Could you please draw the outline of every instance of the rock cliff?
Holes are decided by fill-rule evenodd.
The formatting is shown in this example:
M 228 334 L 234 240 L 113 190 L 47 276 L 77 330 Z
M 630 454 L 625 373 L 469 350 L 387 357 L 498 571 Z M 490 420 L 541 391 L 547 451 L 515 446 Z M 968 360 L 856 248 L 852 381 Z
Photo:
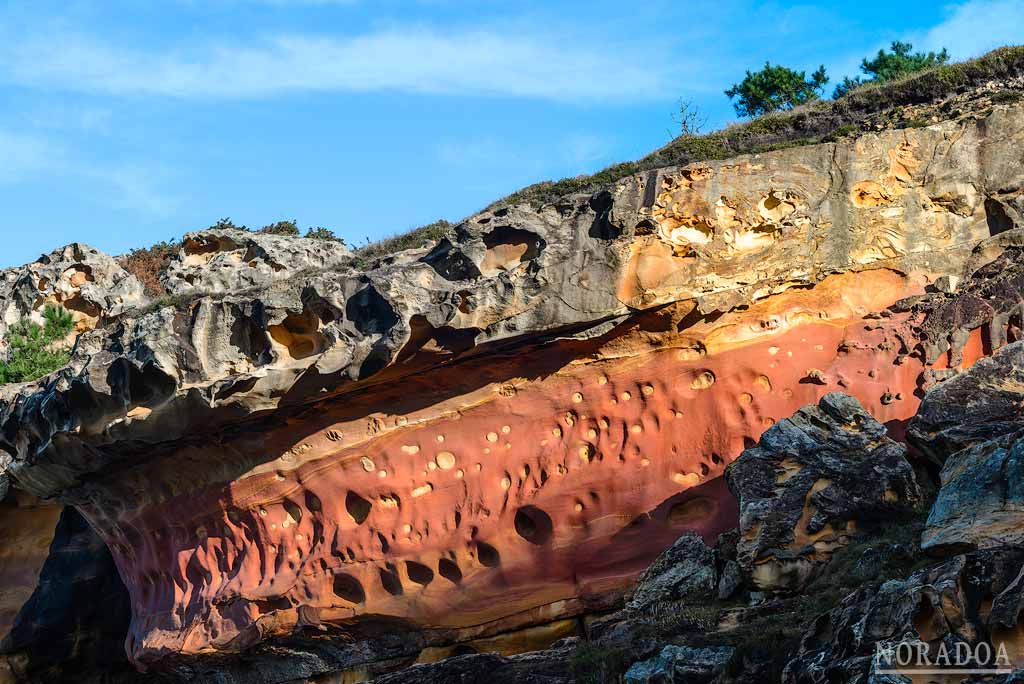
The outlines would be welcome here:
M 1003 104 L 924 127 L 872 132 L 824 143 L 637 173 L 591 194 L 570 195 L 540 207 L 514 202 L 467 218 L 431 248 L 405 251 L 367 265 L 336 243 L 221 230 L 190 234 L 161 278 L 172 297 L 151 301 L 117 262 L 83 245 L 71 245 L 0 279 L 1 327 L 57 302 L 74 312 L 78 326 L 70 365 L 39 381 L 0 389 L 1 597 L 4 663 L 13 681 L 43 677 L 25 625 L 62 544 L 49 550 L 58 516 L 82 515 L 125 586 L 131 616 L 124 633 L 127 658 L 141 672 L 200 681 L 210 666 L 226 681 L 286 681 L 332 673 L 353 679 L 478 651 L 502 655 L 455 658 L 466 667 L 517 672 L 537 661 L 518 655 L 585 632 L 595 615 L 620 606 L 639 574 L 681 537 L 710 545 L 739 524 L 732 560 L 718 553 L 701 592 L 717 595 L 725 572 L 744 574 L 757 590 L 802 587 L 861 520 L 912 510 L 924 498 L 901 442 L 926 390 L 1021 336 L 1020 291 L 1013 268 L 1024 241 L 1024 104 Z M 978 460 L 948 453 L 966 439 L 927 404 L 911 431 L 925 453 L 944 466 L 942 488 Z M 775 488 L 807 509 L 750 513 L 746 498 L 765 500 Z M 985 547 L 966 524 L 953 539 L 929 532 L 932 545 Z M 268 663 L 291 654 L 293 665 L 256 676 L 239 663 Z M 723 478 L 725 468 L 769 430 L 759 450 Z M 74 580 L 116 589 L 116 579 L 97 571 Z M 953 392 L 971 381 L 964 375 L 935 390 Z M 685 591 L 666 579 L 657 596 Z M 107 620 L 88 638 L 109 639 Z M 843 457 L 857 458 L 862 470 L 846 471 Z

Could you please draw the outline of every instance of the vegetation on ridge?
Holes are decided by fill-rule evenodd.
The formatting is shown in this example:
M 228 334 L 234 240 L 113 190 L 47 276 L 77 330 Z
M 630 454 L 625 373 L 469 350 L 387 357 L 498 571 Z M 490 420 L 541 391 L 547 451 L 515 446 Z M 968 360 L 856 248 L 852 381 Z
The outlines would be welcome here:
M 0 384 L 28 382 L 49 374 L 65 366 L 70 360 L 70 352 L 64 340 L 73 329 L 73 320 L 71 314 L 64 308 L 53 305 L 47 305 L 43 313 L 45 324 L 41 326 L 24 318 L 9 329 L 6 336 L 9 344 L 8 360 L 0 362 Z
M 731 99 L 738 98 L 733 106 L 739 116 L 754 117 L 778 111 L 790 110 L 799 105 L 819 99 L 825 85 L 829 79 L 823 64 L 814 72 L 808 80 L 804 71 L 796 71 L 780 65 L 772 65 L 767 61 L 764 67 L 756 72 L 746 71 L 746 76 L 739 84 L 735 84 L 724 93 Z
M 870 117 L 895 107 L 931 103 L 964 92 L 993 80 L 1006 79 L 1024 74 L 1024 46 L 1009 46 L 996 49 L 976 59 L 952 64 L 940 64 L 888 80 L 869 80 L 836 100 L 815 100 L 788 111 L 774 112 L 703 135 L 684 133 L 652 153 L 638 160 L 615 164 L 593 174 L 537 183 L 522 189 L 490 205 L 489 209 L 524 202 L 539 206 L 576 193 L 589 193 L 639 172 L 664 167 L 681 165 L 834 140 L 860 131 Z
M 949 59 L 948 51 L 944 48 L 939 52 L 912 53 L 913 45 L 907 42 L 893 41 L 890 48 L 891 52 L 880 50 L 873 60 L 863 59 L 860 68 L 868 78 L 859 77 L 852 78 L 846 77 L 836 88 L 832 98 L 837 99 L 868 83 L 881 84 L 901 78 L 910 74 L 947 63 Z

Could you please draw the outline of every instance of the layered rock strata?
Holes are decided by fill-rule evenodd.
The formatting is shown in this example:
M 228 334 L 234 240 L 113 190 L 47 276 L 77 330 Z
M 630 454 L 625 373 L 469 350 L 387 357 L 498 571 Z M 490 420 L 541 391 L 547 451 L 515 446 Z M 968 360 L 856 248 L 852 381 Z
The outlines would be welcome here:
M 917 409 L 922 388 L 1017 336 L 1010 305 L 968 306 L 956 288 L 1015 249 L 1024 169 L 1010 151 L 1024 143 L 1022 107 L 997 106 L 984 117 L 733 159 L 638 174 L 591 196 L 570 196 L 539 209 L 517 204 L 470 217 L 431 250 L 405 252 L 358 271 L 344 248 L 222 231 L 192 235 L 164 277 L 177 300 L 113 312 L 108 323 L 79 335 L 70 367 L 49 378 L 5 392 L 0 431 L 6 474 L 19 490 L 44 498 L 58 497 L 81 511 L 108 547 L 132 600 L 128 655 L 139 668 L 185 667 L 195 657 L 237 652 L 303 632 L 345 636 L 372 632 L 382 621 L 419 636 L 405 648 L 448 655 L 456 643 L 485 643 L 520 629 L 517 651 L 565 637 L 561 622 L 614 604 L 638 574 L 688 530 L 710 543 L 737 523 L 737 505 L 720 477 L 726 466 L 774 424 L 834 390 L 850 393 L 896 439 Z M 906 477 L 901 501 L 914 498 Z

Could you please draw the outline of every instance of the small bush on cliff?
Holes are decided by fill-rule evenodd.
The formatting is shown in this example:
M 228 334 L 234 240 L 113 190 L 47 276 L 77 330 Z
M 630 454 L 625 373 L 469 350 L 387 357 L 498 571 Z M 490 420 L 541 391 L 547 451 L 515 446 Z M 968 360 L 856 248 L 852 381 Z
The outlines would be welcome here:
M 300 232 L 299 228 L 295 220 L 283 220 L 264 226 L 256 232 L 263 234 L 267 234 L 283 236 L 299 236 Z
M 160 297 L 166 295 L 167 291 L 159 278 L 180 247 L 177 242 L 169 241 L 163 241 L 150 247 L 135 249 L 128 254 L 120 258 L 121 266 L 139 280 L 143 287 L 146 295 L 150 297 Z
M 28 320 L 23 320 L 8 330 L 8 340 L 10 347 L 8 360 L 0 363 L 0 384 L 27 382 L 46 375 L 66 365 L 70 359 L 70 353 L 63 341 L 73 328 L 72 316 L 68 311 L 58 306 L 48 305 L 44 310 L 45 325 L 41 326 Z
M 217 220 L 217 222 L 208 227 L 207 230 L 220 229 L 224 229 L 248 231 L 248 227 L 244 225 L 241 226 L 234 224 L 230 217 L 226 217 Z
M 738 98 L 738 102 L 733 104 L 738 116 L 753 117 L 778 111 L 789 110 L 799 105 L 818 99 L 828 79 L 824 66 L 820 66 L 808 79 L 804 71 L 796 71 L 780 65 L 772 65 L 766 61 L 764 68 L 756 72 L 747 71 L 744 79 L 739 84 L 735 84 L 724 93 L 730 98 Z

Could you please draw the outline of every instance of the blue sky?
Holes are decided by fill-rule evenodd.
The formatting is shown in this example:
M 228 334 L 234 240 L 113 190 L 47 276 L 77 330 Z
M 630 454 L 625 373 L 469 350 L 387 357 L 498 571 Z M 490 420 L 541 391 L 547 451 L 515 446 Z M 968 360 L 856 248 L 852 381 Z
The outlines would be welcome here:
M 875 1 L 802 3 L 591 0 L 584 2 L 511 0 L 0 0 L 0 267 L 25 263 L 62 244 L 82 240 L 113 255 L 209 225 L 222 216 L 256 227 L 282 218 L 331 228 L 355 244 L 442 218 L 456 220 L 526 184 L 594 171 L 612 162 L 635 158 L 671 139 L 675 102 L 682 96 L 696 103 L 714 128 L 735 118 L 723 90 L 766 60 L 808 70 L 824 62 L 834 83 L 856 73 L 859 60 L 895 39 L 911 40 L 918 49 L 948 47 L 955 59 L 971 57 L 1003 43 L 1024 43 L 1024 0 L 967 0 L 957 3 Z

